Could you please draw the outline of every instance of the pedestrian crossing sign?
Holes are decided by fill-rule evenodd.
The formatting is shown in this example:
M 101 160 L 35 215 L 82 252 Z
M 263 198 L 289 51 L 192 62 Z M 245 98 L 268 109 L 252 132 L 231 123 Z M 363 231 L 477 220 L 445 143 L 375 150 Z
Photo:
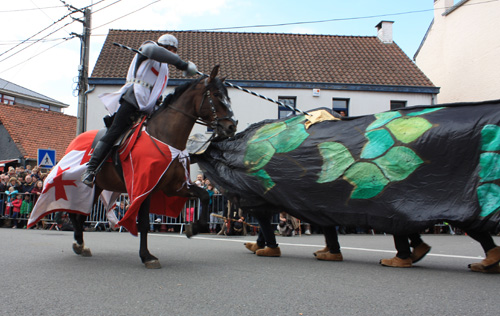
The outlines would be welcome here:
M 51 168 L 55 166 L 56 160 L 56 154 L 55 150 L 49 149 L 38 149 L 38 165 L 45 168 Z

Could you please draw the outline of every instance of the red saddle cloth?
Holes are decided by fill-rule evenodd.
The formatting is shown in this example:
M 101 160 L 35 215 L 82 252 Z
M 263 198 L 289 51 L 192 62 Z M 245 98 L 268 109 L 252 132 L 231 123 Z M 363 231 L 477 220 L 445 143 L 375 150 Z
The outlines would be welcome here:
M 134 235 L 138 234 L 136 222 L 137 216 L 142 202 L 151 195 L 150 213 L 172 217 L 178 217 L 184 206 L 188 198 L 165 195 L 161 190 L 151 193 L 155 188 L 174 160 L 178 158 L 183 163 L 185 170 L 185 185 L 189 184 L 189 155 L 186 150 L 181 151 L 166 144 L 148 134 L 144 127 L 139 126 L 133 134 L 128 140 L 119 150 L 120 159 L 122 164 L 127 190 L 131 204 L 125 215 L 119 223 Z

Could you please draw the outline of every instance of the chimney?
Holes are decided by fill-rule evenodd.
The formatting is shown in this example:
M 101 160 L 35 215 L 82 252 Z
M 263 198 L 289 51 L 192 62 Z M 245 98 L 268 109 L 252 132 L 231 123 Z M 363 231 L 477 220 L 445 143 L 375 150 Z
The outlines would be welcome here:
M 382 21 L 376 25 L 377 31 L 377 36 L 381 42 L 385 43 L 393 43 L 393 27 L 392 27 L 394 22 L 392 21 Z
M 450 8 L 454 6 L 454 0 L 434 0 L 434 17 L 435 19 L 441 17 L 439 16 L 443 16 L 445 12 L 447 12 Z

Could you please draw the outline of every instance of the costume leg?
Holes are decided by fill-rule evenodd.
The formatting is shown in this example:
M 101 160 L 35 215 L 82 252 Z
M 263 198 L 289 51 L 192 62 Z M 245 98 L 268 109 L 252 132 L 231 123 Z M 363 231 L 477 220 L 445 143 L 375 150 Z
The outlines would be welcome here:
M 339 245 L 337 232 L 335 226 L 328 227 L 322 227 L 323 232 L 325 237 L 326 247 L 314 253 L 314 255 L 318 260 L 333 261 L 343 261 L 343 257 L 340 251 L 340 245 Z
M 263 214 L 256 214 L 255 218 L 256 218 L 259 224 L 260 228 L 257 243 L 260 246 L 267 246 L 271 248 L 275 248 L 279 245 L 276 242 L 276 238 L 273 231 L 271 222 L 272 220 L 272 215 L 270 212 L 269 215 Z
M 421 260 L 431 249 L 431 247 L 422 240 L 420 234 L 416 233 L 415 234 L 411 234 L 407 237 L 411 240 L 410 246 L 414 249 L 410 256 L 411 259 L 413 263 L 415 263 Z
M 491 236 L 488 232 L 470 231 L 465 231 L 469 236 L 480 243 L 486 255 L 485 259 L 478 263 L 469 264 L 469 268 L 473 271 L 487 273 L 500 273 L 500 247 L 496 246 L 495 242 Z
M 324 227 L 323 230 L 327 247 L 329 248 L 329 252 L 332 253 L 340 253 L 340 245 L 338 241 L 338 237 L 337 232 L 335 226 L 331 226 L 333 227 Z
M 408 235 L 393 235 L 394 242 L 397 252 L 396 256 L 390 259 L 384 259 L 380 260 L 380 264 L 384 266 L 393 267 L 404 268 L 408 268 L 412 266 L 412 260 L 410 257 L 411 254 L 410 249 L 409 239 Z
M 486 253 L 490 250 L 496 247 L 496 245 L 493 240 L 489 233 L 485 232 L 469 231 L 467 231 L 467 234 L 472 238 L 480 243 L 485 253 Z
M 410 246 L 413 248 L 415 248 L 423 242 L 419 233 L 416 233 L 408 235 L 408 237 L 410 240 Z
M 408 238 L 408 235 L 395 235 L 393 236 L 395 245 L 397 251 L 397 255 L 396 256 L 402 259 L 406 259 L 410 257 L 411 252 L 410 250 L 410 246 Z

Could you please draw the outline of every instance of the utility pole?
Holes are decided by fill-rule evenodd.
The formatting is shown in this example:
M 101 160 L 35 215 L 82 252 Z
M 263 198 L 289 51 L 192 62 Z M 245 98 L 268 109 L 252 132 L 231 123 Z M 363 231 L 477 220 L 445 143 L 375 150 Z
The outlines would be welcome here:
M 87 117 L 87 95 L 88 83 L 89 55 L 90 41 L 91 19 L 91 10 L 87 8 L 84 11 L 84 19 L 83 21 L 76 19 L 83 24 L 83 34 L 81 35 L 71 33 L 77 36 L 81 39 L 81 46 L 80 59 L 79 72 L 78 89 L 79 97 L 78 101 L 77 126 L 76 134 L 78 135 L 86 131 Z

